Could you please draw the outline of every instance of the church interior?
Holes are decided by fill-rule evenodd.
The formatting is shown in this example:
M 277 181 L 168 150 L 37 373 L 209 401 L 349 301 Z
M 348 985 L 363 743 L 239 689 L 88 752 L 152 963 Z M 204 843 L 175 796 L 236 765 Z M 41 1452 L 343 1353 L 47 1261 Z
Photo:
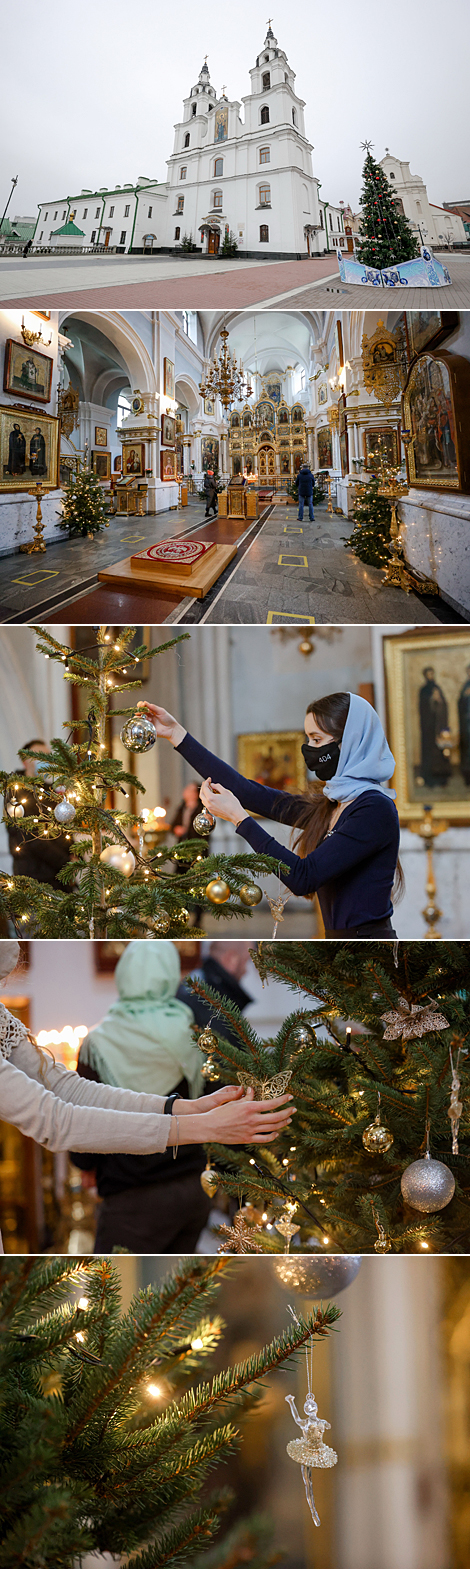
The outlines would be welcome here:
M 53 619 L 70 606 L 73 621 L 152 621 L 186 624 L 437 624 L 469 621 L 470 581 L 468 576 L 470 345 L 468 315 L 456 312 L 291 311 L 96 311 L 0 312 L 3 390 L 0 394 L 2 455 L 0 481 L 0 612 L 3 623 Z M 374 471 L 379 472 L 395 542 L 392 562 L 360 548 L 361 510 Z M 67 485 L 79 476 L 93 475 L 102 526 L 67 527 Z M 299 469 L 307 463 L 315 481 L 315 506 L 300 513 L 297 491 Z M 207 485 L 213 476 L 216 494 L 211 504 Z M 42 560 L 26 563 L 25 555 L 37 553 Z

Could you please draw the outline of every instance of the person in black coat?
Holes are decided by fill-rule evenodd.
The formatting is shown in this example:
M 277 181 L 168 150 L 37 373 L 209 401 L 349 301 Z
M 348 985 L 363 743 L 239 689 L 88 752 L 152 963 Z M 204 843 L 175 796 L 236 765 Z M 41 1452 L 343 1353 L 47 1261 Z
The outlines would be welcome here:
M 298 477 L 298 491 L 299 501 L 298 520 L 303 521 L 304 505 L 308 501 L 309 517 L 309 521 L 314 521 L 313 495 L 314 485 L 314 477 L 307 463 L 301 465 Z
M 218 511 L 218 493 L 216 480 L 212 471 L 207 471 L 204 478 L 204 486 L 206 505 L 205 517 L 208 518 L 211 510 L 213 511 L 214 519 L 217 515 Z
M 249 962 L 251 943 L 241 940 L 234 941 L 218 940 L 211 943 L 208 955 L 198 970 L 191 978 L 201 980 L 243 1011 L 253 1000 L 240 984 Z M 240 1041 L 223 1018 L 215 1017 L 210 1005 L 192 991 L 186 982 L 182 982 L 176 996 L 191 1007 L 196 1024 L 201 1028 L 207 1026 L 212 1018 L 215 1032 L 238 1046 Z
M 70 858 L 70 843 L 63 834 L 49 838 L 37 838 L 35 829 L 27 833 L 22 827 L 22 819 L 17 820 L 9 815 L 8 808 L 14 800 L 22 804 L 24 817 L 38 816 L 38 806 L 57 805 L 57 798 L 47 795 L 47 776 L 41 772 L 41 766 L 34 758 L 25 759 L 24 769 L 19 771 L 25 779 L 24 788 L 7 798 L 7 829 L 10 853 L 12 857 L 14 874 L 31 878 L 40 883 L 47 884 L 57 891 L 65 892 L 64 886 L 58 879 L 58 874 Z M 44 741 L 36 739 L 25 744 L 30 748 L 47 754 L 49 749 Z M 37 788 L 45 792 L 40 802 L 37 797 Z M 37 775 L 36 786 L 32 783 Z

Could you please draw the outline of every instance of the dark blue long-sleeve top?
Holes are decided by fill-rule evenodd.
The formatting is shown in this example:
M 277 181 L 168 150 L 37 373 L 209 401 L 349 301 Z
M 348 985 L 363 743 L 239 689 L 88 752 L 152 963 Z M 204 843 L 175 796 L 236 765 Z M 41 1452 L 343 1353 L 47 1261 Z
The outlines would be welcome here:
M 391 897 L 399 849 L 399 818 L 393 801 L 380 791 L 367 790 L 343 809 L 335 826 L 313 852 L 302 858 L 283 846 L 251 817 L 244 818 L 235 831 L 248 842 L 255 852 L 271 856 L 289 868 L 288 874 L 281 874 L 282 881 L 295 894 L 303 897 L 317 893 L 326 931 L 341 931 L 389 919 L 393 912 Z M 243 808 L 267 818 L 295 825 L 306 804 L 303 799 L 246 779 L 230 766 L 212 754 L 187 733 L 177 749 L 195 771 L 233 792 Z

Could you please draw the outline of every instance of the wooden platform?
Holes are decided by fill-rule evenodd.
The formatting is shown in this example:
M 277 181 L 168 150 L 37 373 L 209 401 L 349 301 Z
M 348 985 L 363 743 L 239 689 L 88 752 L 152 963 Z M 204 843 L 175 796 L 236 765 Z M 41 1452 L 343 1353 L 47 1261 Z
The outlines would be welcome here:
M 215 548 L 189 576 L 177 570 L 173 573 L 168 570 L 161 573 L 145 566 L 137 568 L 131 563 L 131 556 L 100 571 L 98 575 L 98 581 L 114 587 L 124 587 L 130 590 L 143 590 L 148 594 L 149 589 L 162 590 L 180 600 L 189 595 L 199 599 L 204 597 L 236 554 L 236 542 L 232 544 L 216 544 Z

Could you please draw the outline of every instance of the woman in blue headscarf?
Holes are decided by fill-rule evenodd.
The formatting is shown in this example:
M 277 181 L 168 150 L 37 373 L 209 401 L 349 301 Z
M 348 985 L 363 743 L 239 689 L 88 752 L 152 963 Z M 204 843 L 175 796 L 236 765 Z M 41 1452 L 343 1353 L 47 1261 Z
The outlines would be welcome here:
M 398 859 L 399 821 L 394 801 L 396 792 L 387 785 L 396 766 L 377 713 L 366 700 L 355 694 L 339 692 L 310 703 L 305 720 L 306 741 L 302 748 L 307 767 L 317 778 L 304 795 L 293 796 L 248 780 L 200 746 L 166 710 L 151 704 L 139 704 L 150 711 L 159 735 L 168 739 L 204 780 L 200 794 L 206 808 L 215 816 L 235 823 L 237 834 L 249 843 L 255 852 L 272 856 L 289 870 L 280 872 L 281 881 L 296 895 L 307 897 L 317 893 L 327 937 L 394 937 L 392 891 L 398 868 L 398 885 L 401 877 Z M 248 813 L 293 825 L 298 831 L 294 852 L 284 847 Z

